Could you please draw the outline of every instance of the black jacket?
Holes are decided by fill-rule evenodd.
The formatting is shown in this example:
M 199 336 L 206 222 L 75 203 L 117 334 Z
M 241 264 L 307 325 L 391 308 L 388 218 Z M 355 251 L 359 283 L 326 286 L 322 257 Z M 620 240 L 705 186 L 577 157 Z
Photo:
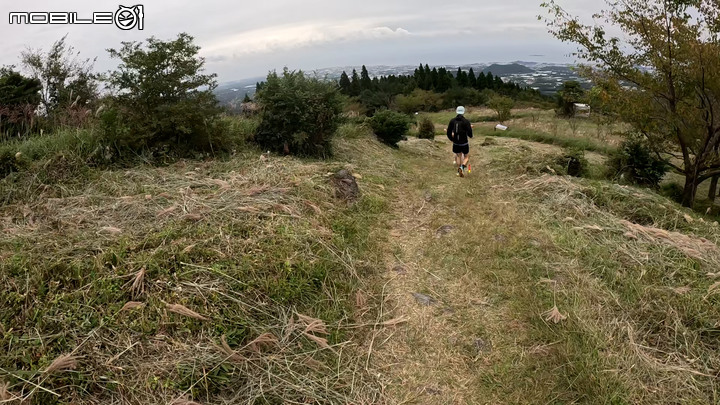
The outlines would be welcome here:
M 471 124 L 463 115 L 458 115 L 457 117 L 450 121 L 447 131 L 447 138 L 457 145 L 464 145 L 468 144 L 468 138 L 473 138 L 473 133 Z

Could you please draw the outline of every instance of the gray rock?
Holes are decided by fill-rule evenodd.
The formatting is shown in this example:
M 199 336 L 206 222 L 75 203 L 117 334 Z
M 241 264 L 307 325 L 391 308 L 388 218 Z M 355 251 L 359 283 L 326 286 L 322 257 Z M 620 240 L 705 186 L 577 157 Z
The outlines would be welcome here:
M 407 273 L 407 269 L 402 265 L 400 264 L 398 264 L 393 267 L 393 271 L 399 274 L 405 274 Z
M 432 194 L 428 191 L 426 191 L 424 195 L 424 197 L 425 201 L 429 203 L 430 202 L 432 201 Z
M 359 196 L 360 192 L 358 185 L 354 176 L 347 170 L 343 169 L 332 176 L 331 181 L 334 185 L 336 189 L 336 197 L 340 198 L 349 202 L 355 202 Z
M 436 238 L 440 238 L 449 234 L 455 229 L 455 227 L 451 225 L 444 225 L 442 226 L 436 230 L 436 234 L 435 236 Z
M 490 352 L 492 349 L 492 343 L 483 339 L 479 338 L 476 338 L 474 342 L 475 347 L 480 354 Z
M 418 293 L 412 293 L 412 294 L 417 302 L 422 305 L 426 306 L 430 306 L 436 304 L 436 300 L 433 298 L 424 294 Z

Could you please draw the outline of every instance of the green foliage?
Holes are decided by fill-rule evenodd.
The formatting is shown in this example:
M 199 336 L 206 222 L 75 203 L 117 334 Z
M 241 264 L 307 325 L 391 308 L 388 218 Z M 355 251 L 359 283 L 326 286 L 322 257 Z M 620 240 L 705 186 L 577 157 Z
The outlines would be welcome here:
M 683 186 L 675 182 L 663 184 L 660 187 L 660 194 L 671 199 L 672 200 L 679 203 L 682 201 L 684 189 Z
M 383 142 L 393 147 L 397 147 L 397 143 L 404 139 L 410 127 L 410 121 L 406 115 L 388 110 L 383 110 L 376 113 L 370 120 L 370 125 L 374 132 L 379 138 Z
M 558 172 L 575 177 L 586 177 L 589 172 L 589 163 L 585 157 L 585 153 L 584 150 L 571 148 L 566 150 L 564 154 L 554 159 L 555 164 Z
M 556 0 L 542 3 L 549 15 L 546 20 L 551 32 L 561 41 L 578 44 L 576 56 L 585 62 L 581 72 L 610 96 L 612 112 L 646 138 L 663 153 L 682 155 L 682 162 L 677 168 L 685 178 L 685 190 L 682 205 L 693 208 L 698 185 L 720 172 L 720 154 L 717 146 L 720 142 L 720 122 L 715 117 L 720 105 L 720 58 L 708 56 L 720 54 L 720 43 L 717 39 L 720 34 L 720 3 L 708 0 L 690 1 L 647 0 L 636 1 L 608 2 L 608 9 L 595 14 L 604 16 L 603 20 L 584 21 L 568 12 Z
M 11 173 L 17 172 L 21 171 L 24 167 L 24 161 L 20 156 L 10 148 L 4 147 L 0 149 L 0 177 L 5 177 Z
M 638 137 L 631 137 L 623 142 L 623 143 L 612 155 L 609 161 L 610 176 L 614 178 L 622 178 L 633 184 L 646 186 L 657 187 L 669 169 L 666 161 L 660 159 L 653 154 L 647 142 Z
M 261 122 L 255 137 L 256 142 L 270 150 L 301 155 L 324 157 L 331 155 L 331 140 L 340 123 L 340 115 L 342 111 L 342 98 L 335 84 L 308 77 L 301 71 L 289 71 L 286 67 L 281 75 L 271 71 L 261 91 L 257 93 L 256 98 L 262 107 Z
M 514 102 L 510 97 L 495 95 L 491 95 L 487 103 L 488 108 L 496 112 L 497 116 L 497 120 L 500 122 L 504 122 L 511 118 L 511 111 L 514 106 Z
M 578 81 L 566 81 L 561 89 L 557 92 L 557 104 L 558 108 L 556 111 L 557 115 L 565 117 L 570 117 L 574 116 L 575 112 L 574 104 L 583 101 L 585 96 L 585 92 Z
M 21 54 L 22 64 L 42 86 L 41 97 L 41 104 L 45 112 L 52 118 L 58 115 L 62 115 L 70 106 L 77 107 L 90 107 L 98 96 L 98 77 L 93 71 L 94 60 L 88 59 L 81 59 L 73 47 L 66 43 L 66 36 L 54 43 L 47 53 L 40 50 L 27 50 Z
M 437 112 L 443 107 L 443 99 L 442 95 L 435 92 L 419 89 L 415 89 L 408 95 L 398 95 L 395 99 L 395 105 L 399 111 L 407 114 L 411 114 L 417 112 Z
M 423 139 L 435 139 L 435 126 L 431 119 L 427 117 L 423 117 L 420 122 L 418 126 L 418 138 Z
M 128 149 L 133 151 L 167 149 L 172 147 L 173 151 L 184 155 L 193 150 L 215 150 L 223 145 L 212 137 L 222 134 L 218 119 L 221 110 L 212 91 L 216 86 L 215 75 L 202 74 L 205 59 L 198 57 L 199 47 L 194 45 L 192 36 L 181 32 L 174 41 L 162 41 L 153 37 L 148 39 L 146 44 L 138 42 L 124 42 L 122 49 L 109 49 L 111 57 L 121 60 L 119 66 L 108 78 L 108 85 L 116 94 L 109 101 L 110 106 L 101 116 L 106 139 L 120 149 Z
M 484 105 L 488 100 L 485 93 L 475 89 L 464 87 L 453 87 L 445 92 L 443 96 L 445 108 L 452 108 L 459 105 L 474 106 Z
M 33 130 L 34 125 L 37 121 L 35 112 L 41 100 L 40 92 L 43 87 L 38 79 L 28 78 L 15 71 L 11 68 L 0 68 L 0 134 L 8 137 L 15 136 L 19 134 L 24 135 Z

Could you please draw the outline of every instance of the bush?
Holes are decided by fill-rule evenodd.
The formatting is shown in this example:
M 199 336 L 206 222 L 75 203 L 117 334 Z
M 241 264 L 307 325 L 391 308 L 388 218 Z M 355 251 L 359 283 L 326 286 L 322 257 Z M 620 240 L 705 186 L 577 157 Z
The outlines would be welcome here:
M 511 111 L 514 107 L 514 102 L 510 97 L 494 95 L 489 100 L 487 104 L 489 108 L 496 112 L 498 122 L 504 122 L 511 118 Z
M 375 134 L 379 137 L 381 141 L 393 147 L 397 147 L 397 143 L 405 138 L 405 134 L 408 132 L 410 125 L 409 119 L 403 114 L 388 110 L 384 110 L 376 113 L 370 120 L 370 124 Z
M 562 155 L 557 157 L 554 161 L 557 172 L 575 177 L 582 177 L 587 176 L 589 169 L 589 163 L 585 157 L 583 149 L 569 149 Z
M 683 198 L 684 191 L 684 187 L 676 182 L 664 184 L 660 187 L 660 194 L 671 199 L 676 202 L 681 203 Z
M 0 178 L 8 176 L 10 173 L 19 172 L 25 167 L 25 162 L 21 155 L 19 155 L 14 151 L 9 148 L 2 148 L 0 151 Z
M 401 112 L 409 114 L 417 112 L 435 112 L 441 110 L 443 103 L 443 96 L 432 91 L 428 91 L 420 89 L 415 89 L 408 95 L 398 95 L 395 99 L 396 108 Z
M 270 73 L 256 97 L 262 108 L 261 121 L 255 136 L 255 141 L 266 149 L 284 153 L 321 157 L 325 157 L 331 155 L 331 140 L 340 123 L 343 104 L 336 85 L 319 79 L 306 77 L 302 71 L 289 71 L 286 67 L 281 76 L 274 72 Z
M 454 108 L 459 105 L 470 106 L 477 106 L 485 104 L 488 101 L 487 94 L 471 88 L 453 87 L 445 92 L 443 96 L 444 104 L 444 108 Z
M 423 117 L 420 122 L 418 129 L 418 138 L 423 139 L 431 139 L 431 140 L 435 138 L 435 126 L 431 119 L 427 117 Z
M 149 37 L 146 47 L 142 43 L 125 42 L 120 50 L 109 49 L 111 57 L 121 59 L 117 70 L 111 73 L 108 80 L 109 86 L 117 95 L 105 101 L 107 105 L 103 112 L 101 122 L 107 140 L 119 149 L 129 149 L 134 152 L 148 150 L 169 148 L 181 154 L 189 153 L 199 150 L 217 150 L 220 146 L 213 137 L 222 135 L 222 126 L 219 122 L 221 110 L 213 93 L 216 83 L 214 74 L 209 75 L 203 74 L 204 60 L 198 56 L 199 47 L 193 44 L 193 37 L 181 33 L 176 40 L 168 42 Z
M 652 155 L 652 151 L 644 140 L 638 137 L 631 137 L 623 142 L 623 143 L 611 156 L 609 161 L 610 173 L 610 178 L 622 178 L 633 184 L 658 188 L 660 182 L 668 171 L 669 167 L 667 163 L 657 157 Z

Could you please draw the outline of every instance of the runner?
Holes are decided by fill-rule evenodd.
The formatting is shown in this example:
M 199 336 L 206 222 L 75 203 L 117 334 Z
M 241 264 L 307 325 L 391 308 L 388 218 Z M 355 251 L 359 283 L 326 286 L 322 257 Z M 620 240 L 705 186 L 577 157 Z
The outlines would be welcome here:
M 465 109 L 462 105 L 456 108 L 457 116 L 449 123 L 447 131 L 447 138 L 453 142 L 453 152 L 455 155 L 455 162 L 458 172 L 458 176 L 464 177 L 465 172 L 470 173 L 471 170 L 468 164 L 469 158 L 469 138 L 473 138 L 472 126 L 470 122 L 464 117 Z

